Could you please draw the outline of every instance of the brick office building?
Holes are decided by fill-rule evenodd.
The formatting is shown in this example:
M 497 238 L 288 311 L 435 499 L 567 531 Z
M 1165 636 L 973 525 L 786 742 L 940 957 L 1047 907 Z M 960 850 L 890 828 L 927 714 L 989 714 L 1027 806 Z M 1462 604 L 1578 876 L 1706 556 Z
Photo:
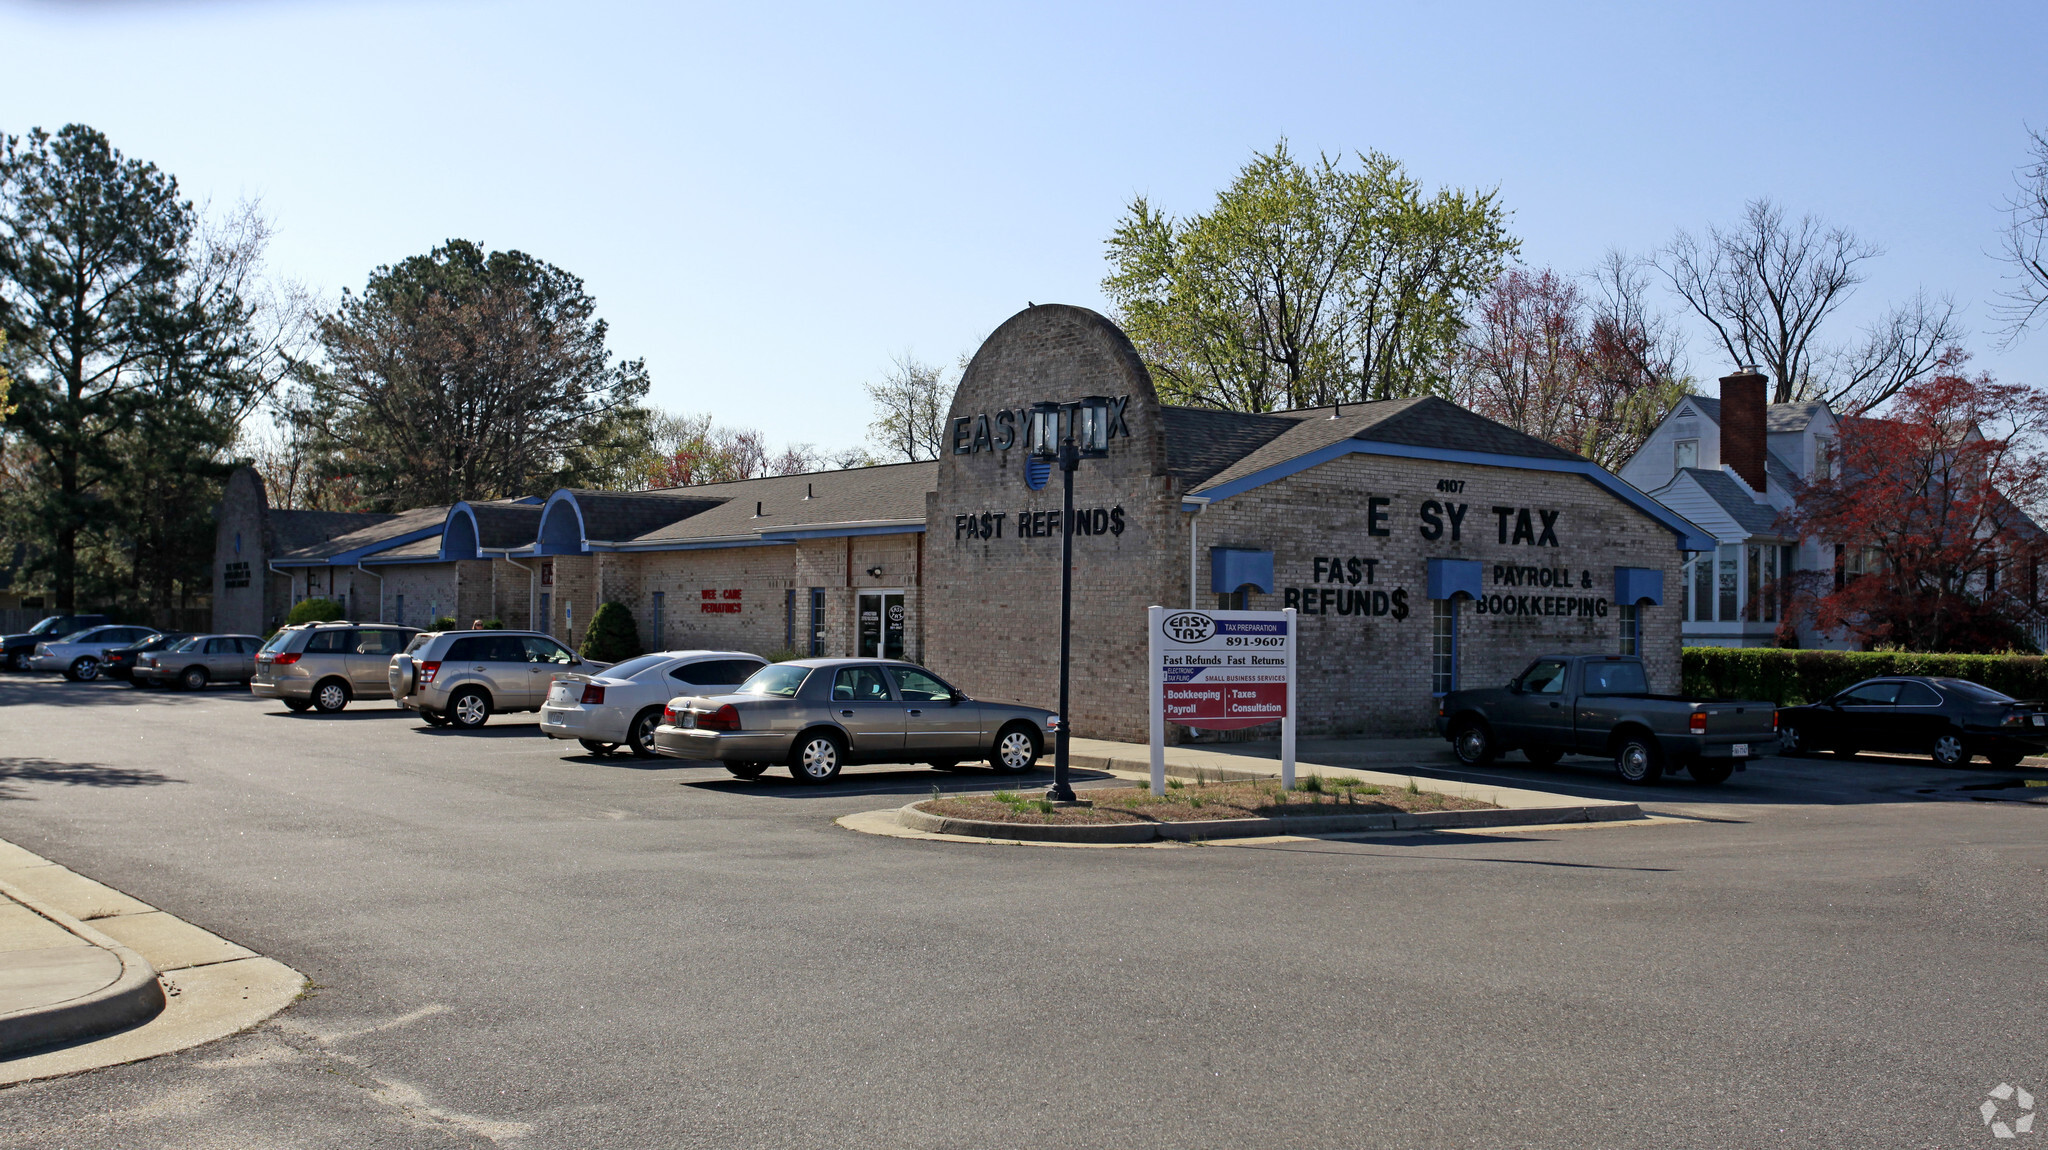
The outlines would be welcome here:
M 1057 471 L 1026 459 L 1024 413 L 1036 402 L 1107 396 L 1114 421 L 1107 458 L 1084 461 L 1076 475 L 1073 729 L 1091 737 L 1144 738 L 1145 607 L 1190 604 L 1300 610 L 1302 719 L 1307 732 L 1416 732 L 1430 727 L 1437 692 L 1503 681 L 1543 651 L 1640 652 L 1658 689 L 1677 688 L 1679 617 L 1664 604 L 1685 552 L 1712 546 L 1698 529 L 1590 462 L 1432 397 L 1259 415 L 1163 406 L 1125 334 L 1097 313 L 1055 304 L 1013 315 L 979 348 L 954 396 L 941 460 L 645 492 L 557 491 L 546 498 L 449 507 L 437 535 L 389 547 L 387 559 L 437 563 L 464 574 L 463 610 L 577 641 L 600 602 L 625 603 L 649 645 L 813 654 L 902 656 L 925 663 L 981 698 L 1046 704 L 1056 701 L 1061 489 Z

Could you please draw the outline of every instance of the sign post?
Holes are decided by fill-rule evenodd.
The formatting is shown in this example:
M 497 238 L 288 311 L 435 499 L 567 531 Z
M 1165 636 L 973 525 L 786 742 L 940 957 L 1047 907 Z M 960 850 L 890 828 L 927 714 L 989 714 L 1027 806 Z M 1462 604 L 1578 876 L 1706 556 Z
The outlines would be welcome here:
M 1148 608 L 1149 690 L 1152 794 L 1165 794 L 1165 733 L 1168 722 L 1199 729 L 1220 730 L 1238 729 L 1281 720 L 1282 785 L 1291 788 L 1294 784 L 1297 639 L 1296 612 L 1176 610 L 1155 606 Z

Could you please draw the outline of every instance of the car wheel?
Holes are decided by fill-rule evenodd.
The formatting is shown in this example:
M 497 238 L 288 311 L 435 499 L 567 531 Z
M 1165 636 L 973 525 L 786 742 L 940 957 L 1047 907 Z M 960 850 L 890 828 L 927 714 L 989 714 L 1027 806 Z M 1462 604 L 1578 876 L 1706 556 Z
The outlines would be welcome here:
M 1802 757 L 1808 753 L 1801 739 L 1799 728 L 1795 726 L 1784 726 L 1779 733 L 1779 754 L 1788 757 Z
M 655 730 L 660 725 L 663 713 L 663 707 L 654 706 L 645 708 L 634 718 L 628 729 L 627 745 L 636 758 L 649 759 L 658 757 L 654 742 Z
M 446 720 L 453 726 L 460 729 L 474 729 L 482 727 L 492 714 L 492 703 L 483 691 L 473 688 L 461 691 L 452 698 L 445 713 Z
M 828 731 L 811 731 L 800 737 L 793 750 L 789 764 L 790 775 L 798 782 L 813 784 L 829 782 L 839 774 L 844 760 L 845 750 L 838 735 Z
M 446 715 L 422 708 L 419 713 L 425 722 L 434 727 L 447 727 L 450 721 Z
M 588 739 L 578 739 L 579 744 L 589 753 L 600 757 L 608 756 L 617 746 L 618 744 Z
M 13 672 L 22 672 L 27 670 L 27 654 L 20 652 L 13 652 L 6 655 L 6 669 Z
M 1936 738 L 1931 756 L 1933 761 L 1938 767 L 1957 767 L 1966 765 L 1971 757 L 1959 733 L 1954 731 L 1946 731 Z
M 1469 719 L 1461 722 L 1452 732 L 1453 749 L 1461 763 L 1468 766 L 1484 766 L 1492 762 L 1498 752 L 1489 726 L 1482 721 Z
M 1991 765 L 1999 769 L 2011 769 L 2018 766 L 2026 756 L 2025 748 L 2001 748 L 1986 755 Z
M 336 713 L 342 711 L 350 700 L 350 692 L 346 684 L 337 679 L 328 679 L 317 684 L 311 697 L 311 705 L 321 713 Z
M 209 675 L 204 667 L 193 667 L 185 670 L 180 677 L 180 682 L 184 689 L 191 691 L 203 690 L 209 683 Z
M 1540 767 L 1552 767 L 1562 758 L 1562 752 L 1554 748 L 1540 747 L 1538 748 L 1524 748 L 1523 752 L 1530 763 Z
M 757 778 L 765 772 L 770 764 L 755 762 L 729 762 L 724 764 L 725 768 L 734 776 L 744 780 L 752 780 Z
M 1655 742 L 1647 736 L 1631 735 L 1623 738 L 1616 747 L 1615 764 L 1617 771 L 1626 782 L 1639 785 L 1654 784 L 1661 779 L 1663 771 L 1661 752 Z
M 999 733 L 988 762 L 997 773 L 1012 774 L 1027 772 L 1033 768 L 1042 750 L 1037 732 L 1028 726 L 1021 724 L 1014 724 Z
M 73 661 L 66 672 L 66 676 L 74 681 L 83 681 L 88 682 L 97 679 L 99 674 L 99 661 L 89 656 L 81 656 Z
M 304 713 L 312 704 L 307 700 L 297 699 L 286 697 L 281 700 L 288 710 L 294 713 Z
M 1687 765 L 1687 772 L 1696 782 L 1707 785 L 1718 785 L 1730 778 L 1733 772 L 1733 760 L 1696 760 Z

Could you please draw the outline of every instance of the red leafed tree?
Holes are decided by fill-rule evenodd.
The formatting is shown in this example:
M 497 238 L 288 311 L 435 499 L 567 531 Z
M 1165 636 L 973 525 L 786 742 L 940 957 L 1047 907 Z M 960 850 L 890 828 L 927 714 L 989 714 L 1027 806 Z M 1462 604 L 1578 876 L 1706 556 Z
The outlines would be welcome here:
M 1808 593 L 1813 622 L 1824 630 L 1842 630 L 1866 647 L 1882 645 L 1930 652 L 2033 650 L 2029 624 L 2038 616 L 2039 566 L 2048 556 L 2048 539 L 2022 509 L 2039 507 L 2048 493 L 2048 460 L 2040 451 L 2048 426 L 2048 393 L 1963 372 L 1967 354 L 1951 348 L 1933 375 L 1903 388 L 1882 417 L 1844 419 L 1835 467 L 1803 488 L 1789 517 L 1802 535 L 1839 546 L 1836 577 Z

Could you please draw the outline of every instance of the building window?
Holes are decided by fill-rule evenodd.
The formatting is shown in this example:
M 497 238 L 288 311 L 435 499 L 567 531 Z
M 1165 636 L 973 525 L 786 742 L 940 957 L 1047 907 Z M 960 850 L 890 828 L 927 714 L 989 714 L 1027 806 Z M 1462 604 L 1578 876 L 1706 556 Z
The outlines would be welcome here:
M 1741 549 L 1739 545 L 1723 545 L 1718 548 L 1718 617 L 1721 621 L 1730 622 L 1738 620 L 1740 607 L 1740 573 Z
M 1835 441 L 1831 438 L 1816 438 L 1814 442 L 1814 460 L 1813 475 L 1815 479 L 1824 480 L 1831 478 L 1835 448 Z
M 1713 552 L 1705 552 L 1694 559 L 1693 603 L 1694 613 L 1692 617 L 1695 621 L 1704 622 L 1713 620 L 1714 576 L 1715 557 Z
M 1250 596 L 1253 586 L 1248 584 L 1232 592 L 1221 593 L 1218 598 L 1218 610 L 1252 610 Z
M 551 613 L 550 594 L 543 591 L 539 596 L 539 621 L 537 629 L 547 634 L 551 629 L 552 617 Z
M 1641 656 L 1640 607 L 1634 604 L 1617 605 L 1619 636 L 1619 654 L 1627 656 Z
M 797 592 L 794 587 L 786 589 L 785 604 L 785 636 L 784 649 L 791 651 L 796 651 L 796 610 Z
M 1699 444 L 1697 439 L 1684 439 L 1674 442 L 1674 471 L 1698 467 L 1698 448 Z
M 1431 689 L 1433 695 L 1441 696 L 1457 689 L 1457 598 L 1445 600 L 1432 600 L 1432 668 Z
M 653 592 L 652 597 L 652 625 L 654 646 L 657 651 L 665 649 L 664 625 L 665 621 L 665 592 Z
M 810 593 L 810 624 L 809 655 L 813 657 L 822 657 L 825 652 L 825 593 L 823 588 L 811 588 Z

